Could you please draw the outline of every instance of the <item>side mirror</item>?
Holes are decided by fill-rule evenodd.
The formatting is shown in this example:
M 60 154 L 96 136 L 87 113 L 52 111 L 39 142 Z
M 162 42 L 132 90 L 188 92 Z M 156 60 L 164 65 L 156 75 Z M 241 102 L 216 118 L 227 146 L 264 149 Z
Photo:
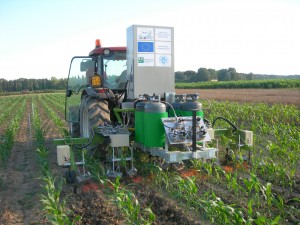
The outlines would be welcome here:
M 66 97 L 70 97 L 72 94 L 72 90 L 66 90 Z
M 82 72 L 86 71 L 90 68 L 94 68 L 95 66 L 95 62 L 92 60 L 84 60 L 86 61 L 82 61 L 80 64 L 80 71 Z
M 87 65 L 87 61 L 84 61 L 80 63 L 80 71 L 82 72 L 87 71 L 88 66 Z

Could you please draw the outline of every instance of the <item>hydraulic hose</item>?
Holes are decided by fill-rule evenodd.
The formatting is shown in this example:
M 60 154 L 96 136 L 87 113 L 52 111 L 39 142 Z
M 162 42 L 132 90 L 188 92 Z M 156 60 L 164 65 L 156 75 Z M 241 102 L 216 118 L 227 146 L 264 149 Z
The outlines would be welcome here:
M 218 117 L 215 119 L 214 120 L 212 124 L 212 127 L 214 127 L 215 122 L 220 119 L 224 120 L 226 122 L 232 127 L 234 132 L 238 131 L 237 130 L 237 127 L 230 121 L 226 118 L 222 117 Z
M 95 136 L 93 129 L 91 128 L 92 133 L 92 137 L 90 139 L 87 144 L 81 145 L 74 145 L 72 146 L 76 149 L 83 149 L 89 146 L 92 142 L 94 138 L 94 134 Z

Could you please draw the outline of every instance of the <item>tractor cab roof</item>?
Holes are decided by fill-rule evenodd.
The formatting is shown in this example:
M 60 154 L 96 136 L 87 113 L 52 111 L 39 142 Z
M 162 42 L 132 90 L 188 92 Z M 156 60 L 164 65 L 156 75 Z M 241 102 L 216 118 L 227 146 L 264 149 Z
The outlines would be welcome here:
M 101 55 L 105 54 L 105 51 L 109 50 L 109 52 L 114 51 L 126 51 L 126 47 L 95 47 L 89 54 L 89 56 L 97 55 Z

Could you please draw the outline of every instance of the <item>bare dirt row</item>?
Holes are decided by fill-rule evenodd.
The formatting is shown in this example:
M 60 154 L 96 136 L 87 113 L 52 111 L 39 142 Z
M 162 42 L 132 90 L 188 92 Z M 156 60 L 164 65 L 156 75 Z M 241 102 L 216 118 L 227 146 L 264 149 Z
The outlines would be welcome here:
M 40 172 L 36 160 L 34 148 L 30 134 L 28 116 L 31 112 L 31 103 L 28 101 L 26 111 L 22 120 L 19 131 L 16 138 L 16 142 L 13 148 L 11 156 L 5 167 L 1 168 L 0 172 L 2 183 L 0 194 L 0 224 L 41 224 L 43 221 L 41 212 L 41 208 L 39 200 L 40 186 L 40 182 L 38 178 L 40 176 Z
M 222 101 L 229 100 L 227 101 L 246 102 L 265 103 L 272 104 L 276 103 L 285 104 L 291 104 L 295 105 L 300 109 L 300 89 L 176 89 L 176 93 L 179 94 L 198 93 L 200 96 L 200 98 L 212 100 L 217 100 Z

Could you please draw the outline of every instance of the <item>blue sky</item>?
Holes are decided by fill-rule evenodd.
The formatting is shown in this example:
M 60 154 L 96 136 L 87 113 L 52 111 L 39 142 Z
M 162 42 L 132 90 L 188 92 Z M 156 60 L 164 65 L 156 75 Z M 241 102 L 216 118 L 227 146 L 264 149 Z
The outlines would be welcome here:
M 234 67 L 238 72 L 285 75 L 300 74 L 300 0 L 173 0 L 154 0 L 150 1 L 132 0 L 84 0 L 54 0 L 50 1 L 26 0 L 0 0 L 0 78 L 10 79 L 25 78 L 34 78 L 67 77 L 70 60 L 75 55 L 87 55 L 94 46 L 95 39 L 100 38 L 103 46 L 126 46 L 126 29 L 133 24 L 146 25 L 169 26 L 174 27 L 174 35 L 175 71 L 197 70 L 201 67 L 220 69 Z

